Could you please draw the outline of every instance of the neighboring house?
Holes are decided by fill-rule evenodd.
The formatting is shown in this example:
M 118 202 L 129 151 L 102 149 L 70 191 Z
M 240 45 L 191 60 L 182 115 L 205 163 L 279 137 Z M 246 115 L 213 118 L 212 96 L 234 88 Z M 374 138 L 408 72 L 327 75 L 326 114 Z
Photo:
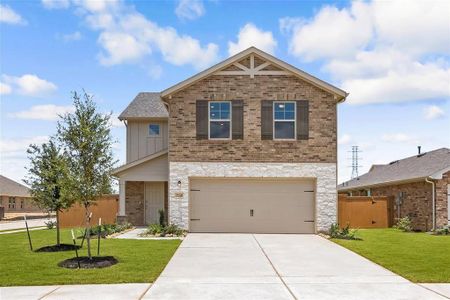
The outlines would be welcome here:
M 127 147 L 126 164 L 113 172 L 119 178 L 120 193 L 118 222 L 126 220 L 136 225 L 158 223 L 158 210 L 164 209 L 168 214 L 169 221 L 193 232 L 311 233 L 328 230 L 331 224 L 336 222 L 337 208 L 336 173 L 337 147 L 337 104 L 345 100 L 347 93 L 288 64 L 258 49 L 252 47 L 159 93 L 140 93 L 118 117 L 126 123 Z
M 42 211 L 36 206 L 35 206 L 32 200 L 29 189 L 25 186 L 4 176 L 0 175 L 0 206 L 3 206 L 5 209 L 5 213 L 36 212 Z
M 402 217 L 408 216 L 412 221 L 413 229 L 426 231 L 445 226 L 450 224 L 450 149 L 446 148 L 442 148 L 436 150 L 424 153 L 419 153 L 418 155 L 395 161 L 385 165 L 373 165 L 367 173 L 349 181 L 343 183 L 338 186 L 339 193 L 346 193 L 356 196 L 360 195 L 377 196 L 390 196 L 395 199 L 394 206 L 394 218 L 397 220 Z

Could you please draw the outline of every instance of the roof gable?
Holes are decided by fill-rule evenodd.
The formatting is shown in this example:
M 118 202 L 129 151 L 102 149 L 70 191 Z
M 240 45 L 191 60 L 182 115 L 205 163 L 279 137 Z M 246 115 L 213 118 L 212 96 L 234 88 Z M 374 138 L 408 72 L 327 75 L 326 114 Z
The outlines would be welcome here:
M 199 73 L 161 92 L 161 97 L 166 97 L 187 87 L 211 75 L 246 75 L 252 78 L 261 75 L 294 75 L 319 88 L 333 94 L 338 102 L 344 101 L 348 94 L 344 91 L 303 71 L 269 54 L 254 47 L 251 47 Z

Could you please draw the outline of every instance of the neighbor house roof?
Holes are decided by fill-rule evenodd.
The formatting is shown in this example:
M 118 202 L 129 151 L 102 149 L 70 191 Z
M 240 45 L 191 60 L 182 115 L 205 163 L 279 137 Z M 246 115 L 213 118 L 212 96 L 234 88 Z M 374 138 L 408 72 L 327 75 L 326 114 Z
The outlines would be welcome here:
M 367 188 L 377 186 L 393 184 L 404 182 L 409 182 L 421 180 L 426 178 L 441 179 L 443 174 L 450 170 L 450 149 L 446 148 L 441 148 L 436 150 L 431 151 L 418 155 L 395 161 L 385 165 L 374 165 L 369 172 L 351 180 L 338 185 L 338 190 L 342 191 Z
M 119 116 L 119 120 L 134 118 L 168 118 L 168 111 L 161 98 L 161 94 L 156 92 L 140 92 L 135 98 Z
M 23 185 L 4 176 L 0 175 L 0 195 L 12 196 L 25 197 L 30 197 L 30 195 L 29 188 Z
M 339 88 L 338 88 L 299 69 L 267 53 L 255 47 L 250 47 L 223 61 L 197 74 L 165 90 L 161 92 L 161 96 L 164 97 L 168 96 L 218 71 L 229 65 L 241 60 L 251 54 L 255 54 L 266 60 L 271 62 L 285 70 L 288 71 L 306 81 L 336 96 L 338 102 L 344 101 L 348 94 L 348 93 Z

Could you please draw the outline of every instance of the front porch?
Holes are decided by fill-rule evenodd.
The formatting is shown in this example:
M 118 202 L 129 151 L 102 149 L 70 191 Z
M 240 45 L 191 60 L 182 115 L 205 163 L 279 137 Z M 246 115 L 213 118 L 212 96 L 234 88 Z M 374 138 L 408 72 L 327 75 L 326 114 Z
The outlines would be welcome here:
M 151 225 L 149 224 L 159 223 L 159 210 L 164 210 L 165 214 L 165 220 L 167 220 L 168 202 L 168 185 L 167 181 L 125 181 L 121 187 L 121 191 L 124 190 L 124 200 L 120 201 L 118 220 L 118 222 L 128 222 L 136 226 Z
M 167 150 L 164 150 L 127 164 L 114 170 L 113 175 L 119 179 L 119 211 L 117 217 L 117 223 L 128 222 L 136 226 L 142 226 L 155 223 L 159 223 L 159 210 L 164 210 L 165 214 L 165 218 L 167 221 L 168 203 L 168 159 Z

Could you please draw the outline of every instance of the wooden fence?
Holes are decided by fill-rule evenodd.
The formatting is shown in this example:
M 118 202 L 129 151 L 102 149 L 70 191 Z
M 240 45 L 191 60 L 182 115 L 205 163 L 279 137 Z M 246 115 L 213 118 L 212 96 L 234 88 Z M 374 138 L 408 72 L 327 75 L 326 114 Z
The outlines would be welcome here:
M 102 218 L 102 224 L 112 224 L 116 222 L 116 216 L 118 212 L 119 204 L 119 197 L 116 193 L 112 195 L 105 195 L 89 208 L 92 213 L 91 225 L 97 225 L 100 217 Z M 71 208 L 60 213 L 60 226 L 63 228 L 81 227 L 85 225 L 85 208 L 76 202 Z
M 345 227 L 349 223 L 351 228 L 385 228 L 393 226 L 393 199 L 383 196 L 376 197 L 366 196 L 355 196 L 339 195 L 338 200 L 338 221 L 340 226 Z

